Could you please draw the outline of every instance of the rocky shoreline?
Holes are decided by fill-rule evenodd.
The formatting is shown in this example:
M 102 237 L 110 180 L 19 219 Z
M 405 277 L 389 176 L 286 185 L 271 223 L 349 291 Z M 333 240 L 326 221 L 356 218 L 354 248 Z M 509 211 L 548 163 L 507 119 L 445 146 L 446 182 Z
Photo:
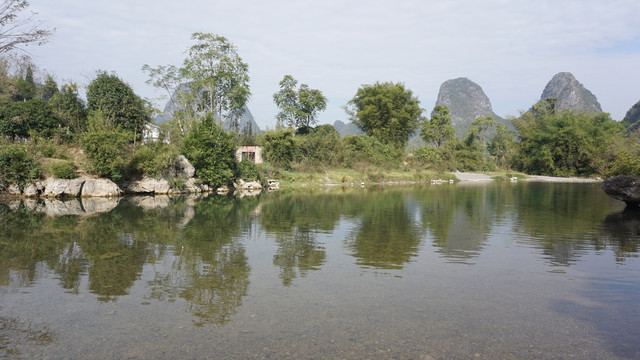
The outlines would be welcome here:
M 120 186 L 109 179 L 84 175 L 74 179 L 63 179 L 50 177 L 40 181 L 36 181 L 28 184 L 21 189 L 17 184 L 11 184 L 0 187 L 0 196 L 4 196 L 30 199 L 37 198 L 51 199 L 68 198 L 108 198 L 119 197 L 125 194 L 154 195 L 166 195 L 204 193 L 214 192 L 223 193 L 230 191 L 229 187 L 212 188 L 195 177 L 195 169 L 183 155 L 177 158 L 174 167 L 166 171 L 165 175 L 159 178 L 145 177 L 141 179 L 124 182 Z M 262 185 L 258 181 L 246 182 L 238 178 L 234 184 L 234 190 L 253 189 L 261 189 Z

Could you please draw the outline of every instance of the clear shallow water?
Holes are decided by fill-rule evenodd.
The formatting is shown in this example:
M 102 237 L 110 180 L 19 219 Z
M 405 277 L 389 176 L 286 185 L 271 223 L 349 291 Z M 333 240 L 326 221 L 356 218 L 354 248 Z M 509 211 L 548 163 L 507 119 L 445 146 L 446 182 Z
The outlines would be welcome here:
M 514 359 L 640 359 L 640 263 L 638 258 L 640 215 L 623 213 L 623 204 L 607 198 L 596 184 L 519 183 L 505 183 L 308 191 L 283 191 L 242 199 L 214 196 L 203 199 L 125 198 L 118 202 L 17 202 L 0 204 L 0 356 L 11 358 L 134 359 L 194 359 L 281 358 Z

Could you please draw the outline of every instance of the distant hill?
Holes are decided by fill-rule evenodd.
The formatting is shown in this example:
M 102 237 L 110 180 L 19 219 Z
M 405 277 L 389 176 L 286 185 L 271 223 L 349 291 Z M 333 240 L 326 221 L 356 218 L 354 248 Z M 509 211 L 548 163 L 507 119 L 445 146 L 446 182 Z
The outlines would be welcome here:
M 244 108 L 244 114 L 237 120 L 237 128 L 228 119 L 222 122 L 223 128 L 228 131 L 232 130 L 240 132 L 247 132 L 249 131 L 254 134 L 258 134 L 262 131 L 256 122 L 249 108 L 245 105 Z M 171 101 L 167 101 L 163 112 L 155 117 L 154 122 L 157 125 L 161 124 L 170 120 L 174 112 L 178 110 Z M 184 89 L 189 85 L 183 84 L 179 89 Z
M 343 137 L 347 135 L 363 135 L 364 133 L 354 124 L 350 122 L 345 124 L 344 122 L 340 120 L 336 120 L 333 125 L 340 135 L 340 137 Z
M 557 98 L 556 107 L 557 110 L 573 110 L 583 112 L 598 113 L 602 112 L 602 108 L 597 100 L 596 96 L 587 89 L 569 72 L 561 72 L 553 76 L 553 77 L 548 83 L 542 93 L 540 100 L 542 101 L 548 98 Z
M 455 129 L 457 138 L 463 138 L 470 127 L 472 122 L 478 117 L 491 115 L 497 122 L 502 123 L 511 128 L 511 123 L 493 112 L 490 100 L 479 85 L 467 78 L 462 77 L 455 79 L 447 80 L 441 85 L 436 103 L 436 105 L 445 106 L 449 109 L 449 114 L 451 118 L 452 124 Z
M 637 131 L 640 127 L 640 101 L 639 101 L 631 107 L 626 114 L 623 120 L 627 122 L 628 124 L 628 129 L 632 132 Z

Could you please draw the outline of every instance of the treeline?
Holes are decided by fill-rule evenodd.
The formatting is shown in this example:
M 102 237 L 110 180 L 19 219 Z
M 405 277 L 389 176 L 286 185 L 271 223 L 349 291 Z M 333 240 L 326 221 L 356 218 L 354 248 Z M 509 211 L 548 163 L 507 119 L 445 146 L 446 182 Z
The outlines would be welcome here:
M 0 190 L 16 183 L 20 186 L 46 176 L 74 178 L 80 170 L 119 182 L 145 177 L 167 177 L 173 188 L 181 189 L 186 179 L 172 177 L 170 170 L 181 153 L 196 167 L 196 177 L 213 188 L 230 184 L 236 178 L 265 181 L 291 170 L 313 173 L 336 168 L 354 169 L 362 172 L 396 170 L 423 172 L 516 170 L 531 174 L 563 176 L 605 176 L 640 173 L 640 149 L 636 136 L 630 136 L 622 124 L 611 120 L 608 114 L 579 113 L 555 110 L 555 99 L 546 99 L 511 120 L 515 132 L 488 116 L 476 118 L 463 140 L 456 138 L 447 107 L 436 106 L 428 118 L 417 97 L 401 83 L 388 82 L 362 85 L 345 107 L 350 119 L 366 135 L 341 137 L 331 125 L 317 125 L 317 114 L 326 108 L 327 98 L 320 92 L 286 74 L 273 98 L 278 108 L 278 128 L 259 135 L 223 130 L 222 123 L 237 123 L 250 96 L 248 66 L 240 57 L 235 46 L 225 38 L 214 34 L 195 33 L 182 66 L 143 66 L 151 85 L 166 90 L 173 108 L 168 122 L 155 129 L 151 122 L 157 112 L 148 101 L 138 96 L 126 82 L 113 73 L 98 71 L 87 87 L 85 101 L 77 84 L 71 80 L 59 86 L 52 74 L 34 75 L 35 66 L 28 57 L 4 56 L 0 61 Z M 242 145 L 262 145 L 265 163 L 258 165 L 248 161 L 236 162 L 235 151 Z M 407 143 L 414 134 L 419 134 L 425 145 L 407 153 Z M 152 132 L 157 130 L 157 136 L 150 142 Z

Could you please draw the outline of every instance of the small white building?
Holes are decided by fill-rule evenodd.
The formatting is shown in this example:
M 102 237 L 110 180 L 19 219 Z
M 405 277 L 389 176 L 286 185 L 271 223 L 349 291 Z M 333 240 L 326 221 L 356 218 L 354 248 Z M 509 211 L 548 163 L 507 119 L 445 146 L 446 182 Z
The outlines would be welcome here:
M 262 151 L 260 146 L 250 146 L 246 145 L 240 147 L 236 152 L 236 158 L 238 162 L 245 160 L 249 160 L 256 164 L 259 164 L 263 162 L 261 152 Z

